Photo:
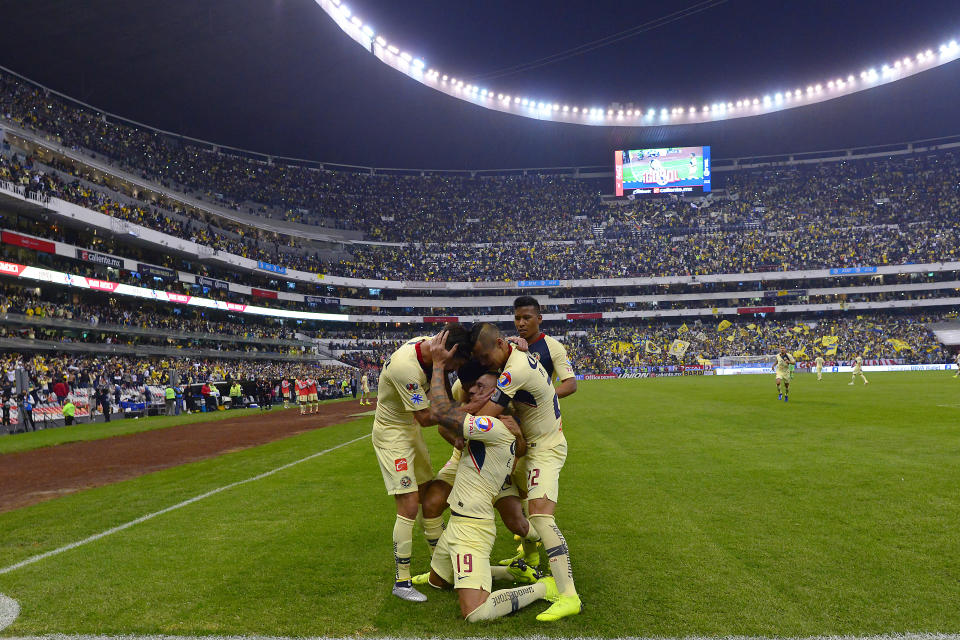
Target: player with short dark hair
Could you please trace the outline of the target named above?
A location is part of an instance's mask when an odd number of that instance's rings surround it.
[[[413,587],[410,574],[413,529],[420,503],[420,496],[434,474],[421,428],[435,424],[427,394],[434,365],[428,343],[431,337],[419,337],[406,342],[386,360],[380,374],[372,436],[372,441],[388,494],[394,496],[397,515],[393,532],[395,571],[394,595],[408,601],[425,601],[426,597]],[[450,323],[443,327],[448,349],[457,346],[457,356],[447,363],[452,371],[464,363],[470,347],[469,333],[460,323]]]
[[[435,365],[429,390],[430,403],[441,430],[451,439],[464,441],[465,452],[459,463],[450,497],[451,515],[449,525],[442,535],[432,559],[428,583],[435,588],[456,588],[462,615],[469,622],[492,620],[509,614],[540,599],[557,600],[559,596],[554,577],[543,577],[529,569],[534,584],[491,592],[494,578],[510,579],[514,577],[505,567],[490,567],[489,558],[496,536],[493,502],[527,444],[514,419],[506,416],[500,418],[473,415],[451,400],[446,391],[442,371],[456,355],[457,348],[445,348],[445,334],[441,333],[429,342]],[[495,377],[483,372],[478,381],[486,377],[491,386]]]
[[[543,365],[532,355],[513,348],[494,324],[484,323],[474,325],[471,331],[471,340],[474,344],[473,355],[484,366],[501,371],[496,390],[478,415],[500,417],[509,405],[518,418],[529,447],[525,460],[525,486],[528,498],[529,521],[540,537],[547,553],[560,595],[558,601],[536,618],[542,621],[553,621],[580,613],[583,608],[574,583],[567,544],[555,521],[554,515],[559,495],[559,475],[566,458],[567,444],[563,431],[558,396]]]

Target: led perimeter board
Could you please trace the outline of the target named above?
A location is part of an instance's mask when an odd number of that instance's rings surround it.
[[[615,151],[615,196],[682,193],[706,193],[711,191],[710,146],[704,147],[682,147]]]

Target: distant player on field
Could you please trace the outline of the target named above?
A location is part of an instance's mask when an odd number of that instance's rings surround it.
[[[446,347],[447,337],[445,332],[429,341],[434,365],[428,392],[430,402],[441,429],[449,431],[448,435],[465,443],[464,454],[459,462],[449,502],[451,509],[450,523],[441,536],[432,560],[428,583],[435,588],[456,587],[462,616],[471,623],[505,616],[540,599],[556,600],[560,597],[553,577],[541,578],[532,570],[534,584],[491,592],[493,578],[514,579],[507,568],[490,566],[489,558],[496,536],[495,514],[492,503],[512,471],[518,454],[522,454],[526,444],[520,429],[510,417],[474,416],[449,399],[442,370],[449,368],[459,346]]]
[[[960,374],[960,352],[958,352],[955,361],[957,365],[958,369],[957,373],[952,377],[957,378]]]
[[[816,373],[817,375],[817,381],[822,380],[822,373],[824,362],[824,358],[819,354],[815,360]]]
[[[420,495],[434,475],[421,428],[435,424],[427,395],[434,367],[429,345],[429,336],[411,339],[396,350],[385,362],[379,378],[378,394],[372,433],[372,442],[388,494],[395,497],[396,519],[393,531],[393,544],[395,559],[395,582],[392,594],[404,600],[418,602],[426,601],[426,597],[412,586],[410,571],[413,529],[420,505]],[[470,348],[469,334],[459,322],[445,325],[448,349],[458,344],[458,351],[468,352]],[[447,362],[452,369],[461,366],[466,359],[459,355]],[[434,533],[424,530],[428,538]]]
[[[796,364],[796,360],[793,355],[788,353],[785,346],[781,346],[780,353],[776,355],[773,371],[775,372],[778,395],[778,400],[788,401],[790,377],[789,367]],[[780,387],[782,381],[784,387],[782,393]]]
[[[851,382],[847,386],[854,386],[857,375],[860,375],[865,385],[869,383],[862,371],[863,358],[859,354],[854,361],[854,365]]]
[[[361,390],[360,401],[360,405],[368,405],[372,404],[366,395],[370,393],[368,375],[366,371],[364,371],[361,378],[360,384]]]

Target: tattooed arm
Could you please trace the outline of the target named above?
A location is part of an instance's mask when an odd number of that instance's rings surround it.
[[[432,415],[439,425],[456,437],[462,438],[463,432],[462,428],[466,413],[459,403],[454,402],[447,393],[445,378],[445,365],[455,354],[457,346],[448,352],[444,347],[448,332],[443,331],[431,340],[430,346],[433,363],[432,377],[428,396],[430,400]]]

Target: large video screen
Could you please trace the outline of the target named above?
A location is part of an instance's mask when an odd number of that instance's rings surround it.
[[[691,193],[705,193],[711,191],[710,146],[704,147],[682,147],[615,151],[616,196],[633,195]]]

